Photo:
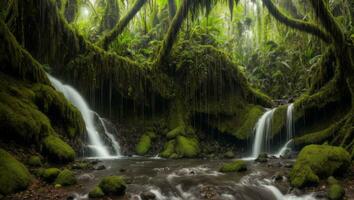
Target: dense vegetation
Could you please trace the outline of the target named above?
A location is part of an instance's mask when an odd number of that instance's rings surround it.
[[[281,0],[276,2],[271,0],[134,0],[6,0],[0,2],[0,140],[0,184],[0,194],[5,195],[26,188],[32,178],[24,163],[30,168],[55,163],[65,164],[73,161],[79,156],[86,140],[84,122],[79,111],[51,86],[46,73],[52,74],[77,88],[89,102],[90,106],[120,126],[123,152],[127,154],[151,155],[158,154],[166,158],[182,158],[211,157],[233,151],[241,154],[250,148],[249,141],[252,137],[255,124],[266,108],[279,106],[274,115],[271,137],[277,138],[285,129],[286,104],[294,101],[296,134],[294,142],[298,150],[310,144],[302,150],[290,176],[292,186],[302,187],[333,175],[338,170],[347,169],[354,156],[354,67],[353,61],[354,37],[354,3],[347,0],[317,0],[297,1]],[[73,172],[67,169],[43,168],[37,176],[51,183],[63,186],[76,183]],[[91,192],[90,196],[124,192],[126,186],[121,177],[112,176],[105,179]],[[220,171],[242,171],[247,169],[247,165],[239,160],[224,166]],[[335,160],[327,171],[318,170],[319,165]],[[318,159],[311,158],[313,151],[322,156]],[[326,143],[325,147],[310,145]]]

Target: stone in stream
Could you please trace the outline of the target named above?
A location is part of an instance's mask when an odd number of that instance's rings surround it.
[[[268,155],[265,153],[261,153],[261,155],[260,153],[255,161],[258,162],[265,163],[263,162],[268,162]]]
[[[93,168],[96,170],[105,170],[106,169],[105,165],[99,165]]]
[[[146,191],[142,193],[141,192],[140,196],[142,200],[155,200],[156,199],[156,195],[150,191]]]

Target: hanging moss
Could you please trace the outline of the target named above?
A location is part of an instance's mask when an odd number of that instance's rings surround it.
[[[325,145],[310,145],[303,148],[299,154],[295,164],[291,171],[290,176],[291,185],[298,187],[302,187],[307,186],[313,184],[318,184],[320,178],[326,178],[333,175],[343,175],[351,164],[350,156],[348,152],[341,147],[337,147]]]
[[[69,162],[74,160],[75,156],[75,152],[70,145],[69,145],[58,137],[53,135],[50,135],[45,138],[43,142],[44,148],[44,153],[49,156],[50,160],[54,162]]]
[[[31,178],[30,174],[27,169],[21,162],[17,161],[14,157],[4,150],[0,148],[0,194],[5,195],[16,192],[26,189],[29,184],[31,180]]]

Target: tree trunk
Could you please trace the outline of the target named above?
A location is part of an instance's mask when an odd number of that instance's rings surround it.
[[[107,0],[106,6],[105,8],[104,15],[101,22],[99,29],[99,33],[109,30],[111,30],[116,25],[119,20],[120,16],[119,10],[119,6],[117,0]]]
[[[175,0],[168,0],[169,11],[169,15],[171,20],[173,19],[176,13],[176,7]]]
[[[114,41],[124,30],[129,23],[137,13],[147,1],[148,0],[137,0],[133,7],[129,10],[129,11],[119,22],[114,28],[113,30],[112,30],[100,40],[98,44],[103,48],[107,50],[110,43]]]
[[[192,0],[183,0],[182,4],[181,5],[173,19],[168,31],[165,37],[156,60],[156,65],[157,67],[161,67],[164,63],[164,62],[169,55],[176,39],[179,31],[185,18],[187,17],[189,8],[192,4]]]

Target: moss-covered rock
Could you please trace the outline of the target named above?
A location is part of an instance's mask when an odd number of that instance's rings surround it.
[[[230,159],[235,157],[235,156],[234,152],[230,150],[231,151],[227,151],[224,155],[225,158],[229,158]]]
[[[39,167],[42,166],[42,161],[40,157],[38,156],[31,156],[28,160],[28,162],[27,160],[28,165],[35,167]]]
[[[224,165],[218,170],[221,172],[237,172],[246,171],[247,169],[247,165],[245,161],[241,160],[237,160],[229,163],[222,164]]]
[[[175,152],[181,157],[186,157],[190,158],[198,156],[199,152],[200,152],[199,143],[197,139],[195,138],[186,137],[182,136],[178,136],[176,139]]]
[[[331,184],[328,189],[327,194],[328,199],[333,200],[341,200],[343,199],[345,195],[345,191],[341,185],[337,184]]]
[[[126,185],[126,184],[121,176],[107,176],[109,177],[104,177],[99,184],[99,186],[105,194],[122,195],[125,193]]]
[[[26,189],[29,184],[30,184],[31,180],[31,176],[26,167],[7,152],[5,150],[1,149],[0,150],[0,194],[6,195],[12,193],[22,190]]]
[[[303,148],[299,154],[295,164],[291,171],[290,176],[291,184],[295,187],[302,187],[318,183],[321,178],[326,178],[333,175],[340,175],[346,172],[350,164],[350,156],[348,152],[341,147],[337,147],[326,145],[310,145]]]
[[[89,192],[89,198],[100,198],[104,196],[105,195],[101,188],[97,186]]]
[[[166,143],[165,143],[163,151],[159,154],[162,157],[166,158],[170,158],[172,155],[173,153],[174,155],[175,140],[171,140],[169,141]]]
[[[53,135],[48,135],[44,140],[44,146],[45,152],[53,162],[69,162],[74,160],[75,156],[75,152],[70,145],[69,145],[58,137]]]
[[[76,184],[77,181],[75,177],[75,174],[71,171],[67,169],[64,169],[64,170],[60,172],[55,181],[55,184],[60,184],[62,186],[68,186]]]
[[[138,144],[136,146],[135,150],[138,155],[144,155],[149,151],[151,147],[151,143],[152,141],[149,135],[145,134],[143,134],[140,138]]]
[[[49,183],[50,183],[54,182],[61,171],[59,170],[61,169],[55,168],[49,168],[47,169],[42,170],[44,171],[39,171],[40,174],[39,174],[43,179],[44,180]]]

